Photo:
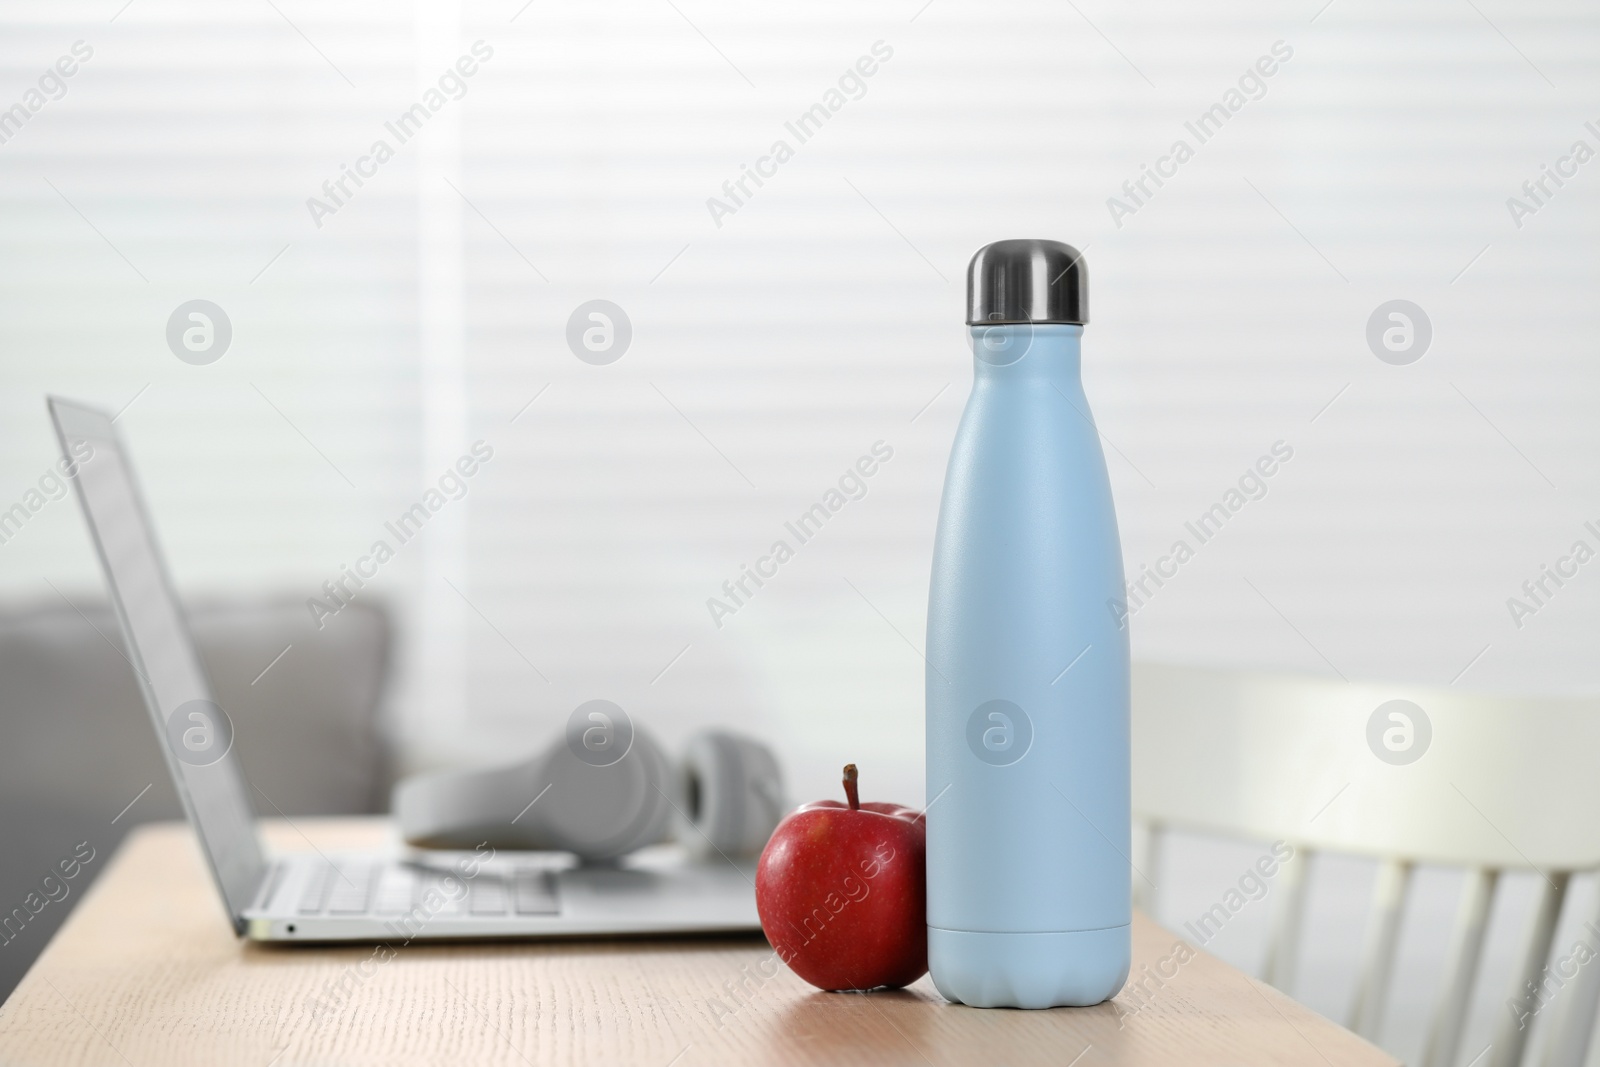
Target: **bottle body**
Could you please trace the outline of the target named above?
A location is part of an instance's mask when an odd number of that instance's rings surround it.
[[[1106,466],[1079,377],[1081,325],[1026,323],[972,327],[976,379],[953,445],[939,517],[930,587],[926,719],[929,961],[936,986],[946,998],[977,1006],[1043,1007],[1100,1003],[1120,990],[1130,966],[1129,664],[1127,631],[1112,606],[1124,596],[1121,554]]]

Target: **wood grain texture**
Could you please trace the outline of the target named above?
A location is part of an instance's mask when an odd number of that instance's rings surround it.
[[[133,834],[0,1012],[0,1063],[13,1064],[239,1065],[285,1067],[300,1064],[635,1064],[644,1067],[696,1067],[711,1064],[923,1065],[1000,1064],[1320,1065],[1345,1067],[1396,1062],[1359,1038],[1200,951],[1178,967],[1175,936],[1137,914],[1134,935],[1134,980],[1114,1002],[1092,1008],[1042,1011],[978,1010],[947,1004],[925,978],[905,992],[860,995],[819,993],[783,969],[760,938],[616,942],[413,945],[392,951],[364,946],[331,949],[248,944],[234,939],[187,826],[166,824]],[[382,821],[307,820],[267,826],[274,848],[371,848],[387,839]],[[1171,979],[1152,978],[1164,958]],[[1131,986],[1143,977],[1147,995]]]

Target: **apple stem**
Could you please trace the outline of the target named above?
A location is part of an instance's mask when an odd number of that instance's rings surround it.
[[[858,777],[858,771],[855,764],[851,763],[845,765],[843,769],[843,785],[847,798],[850,810],[859,810]]]

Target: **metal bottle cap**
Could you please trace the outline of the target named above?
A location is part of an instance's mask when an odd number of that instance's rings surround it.
[[[994,242],[978,250],[968,266],[967,324],[1046,323],[1084,324],[1088,321],[1088,277],[1082,255],[1074,247],[1059,241],[1036,239],[1017,239]]]

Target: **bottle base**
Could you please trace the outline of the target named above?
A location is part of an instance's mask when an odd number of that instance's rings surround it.
[[[1131,925],[1084,931],[1012,933],[967,931],[928,927],[929,967],[936,988],[945,999],[975,1007],[1041,1008],[1096,1005],[1114,996],[1123,986],[1131,967]]]

